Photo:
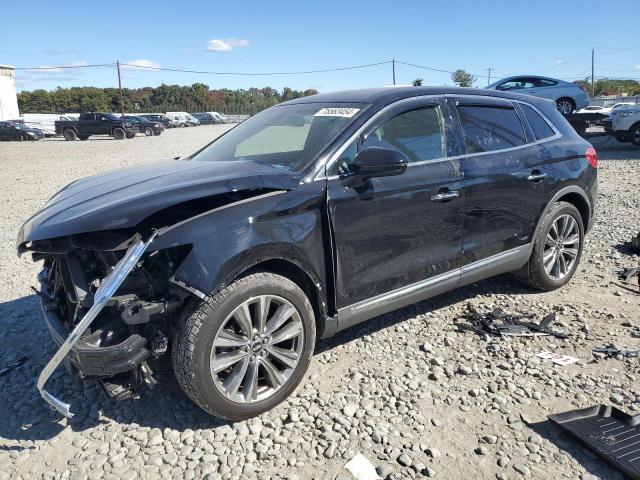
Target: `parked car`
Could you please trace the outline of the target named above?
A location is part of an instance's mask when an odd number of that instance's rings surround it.
[[[211,112],[205,112],[207,113],[213,117],[217,122],[221,124],[228,123],[227,121],[227,117],[226,116],[214,111],[209,111]]]
[[[200,125],[200,124],[199,120],[192,115],[188,113],[187,112],[186,116],[188,123],[189,121],[190,126],[196,126]]]
[[[164,130],[164,125],[159,122],[155,122],[151,121],[144,117],[140,116],[128,115],[120,117],[124,120],[130,121],[133,124],[137,124],[138,130],[139,132],[143,133],[147,136],[157,136],[161,134]]]
[[[42,130],[46,136],[55,136],[55,121],[63,120],[72,120],[71,118],[60,114],[36,114],[24,113],[22,118],[26,126]]]
[[[625,142],[632,142],[635,146],[640,146],[640,104],[636,104],[619,107],[612,111],[609,118],[602,122],[606,132],[614,136],[618,141]]]
[[[44,132],[39,129],[29,127],[20,122],[0,121],[0,141],[18,141],[39,140],[45,138]]]
[[[79,139],[86,140],[93,135],[108,135],[121,140],[127,138],[129,139],[134,137],[138,131],[138,127],[130,121],[122,119],[110,113],[80,113],[79,120],[65,121],[55,121],[55,128],[56,134],[62,134],[67,141]]]
[[[586,235],[593,224],[597,193],[597,156],[590,144],[576,134],[551,101],[511,93],[474,89],[411,87],[347,91],[291,100],[258,113],[184,160],[147,164],[78,180],[54,195],[18,232],[17,250],[45,263],[39,278],[45,318],[60,349],[41,373],[37,383],[45,400],[67,416],[70,406],[43,389],[48,377],[65,357],[82,379],[101,382],[113,398],[127,398],[139,384],[154,382],[153,368],[165,358],[171,358],[178,381],[190,399],[209,413],[231,419],[246,419],[276,406],[296,388],[309,364],[316,342],[373,317],[494,275],[511,272],[536,289],[554,290],[568,283],[578,267]]]
[[[187,127],[191,125],[191,123],[188,117],[186,112],[167,112],[166,115],[172,122],[174,127]]]
[[[199,113],[194,113],[193,116],[199,121],[201,125],[214,124],[218,124],[222,123],[219,119],[214,117],[214,116],[207,112],[197,112]]]
[[[165,128],[171,128],[174,126],[172,120],[167,116],[163,114],[145,114],[141,115],[138,115],[145,118],[150,121],[155,122],[159,122],[163,124]]]
[[[577,110],[583,109],[589,105],[589,96],[585,88],[570,82],[546,77],[532,76],[515,76],[501,79],[486,88],[506,92],[515,92],[550,99],[556,102],[557,110],[565,116]]]

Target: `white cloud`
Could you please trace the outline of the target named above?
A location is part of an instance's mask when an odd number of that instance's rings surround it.
[[[640,63],[638,66],[637,64],[634,68],[634,70],[640,70]]]
[[[556,60],[556,64],[563,64],[564,62],[565,61],[561,59],[557,59],[559,60]]]
[[[41,66],[37,68],[29,69],[26,70],[27,72],[42,75],[55,75],[60,74],[64,72],[69,73],[74,70],[71,68],[63,68],[66,67],[82,67],[87,65],[87,62],[83,61],[77,61],[79,62],[74,62],[58,67],[54,67],[46,65]]]
[[[249,42],[247,39],[239,38],[229,38],[227,39],[213,39],[208,42],[206,49],[209,51],[226,52],[230,51],[237,47],[245,47],[249,46]]]
[[[145,59],[139,59],[141,60],[136,60],[125,62],[127,64],[122,67],[125,69],[152,69],[162,67],[158,63],[151,60]]]

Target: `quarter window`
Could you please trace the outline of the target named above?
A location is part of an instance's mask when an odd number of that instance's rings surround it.
[[[467,153],[478,153],[498,150],[520,146],[526,143],[524,130],[517,114],[513,107],[465,105],[460,105],[458,110],[463,132]]]
[[[434,105],[404,112],[390,119],[370,133],[362,144],[362,148],[373,147],[381,147],[401,151],[408,159],[409,163],[441,158],[445,156],[444,151],[442,131],[442,121],[439,107]]]
[[[524,113],[530,126],[533,131],[536,140],[541,140],[552,136],[556,133],[549,125],[533,108],[525,104],[521,104]]]

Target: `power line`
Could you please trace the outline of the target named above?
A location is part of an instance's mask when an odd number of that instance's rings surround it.
[[[44,71],[48,70],[69,69],[81,68],[104,67],[112,67],[116,66],[115,61],[114,63],[104,64],[79,65],[50,66],[32,67],[15,67],[14,70],[42,70]]]
[[[251,76],[263,76],[286,75],[296,75],[342,71],[365,68],[389,64],[394,61],[391,60],[380,62],[367,64],[333,68],[302,71],[262,72],[232,72],[210,71],[193,70],[165,67],[143,66],[132,64],[121,63],[120,66],[126,66],[133,67],[140,70],[148,70],[167,71],[183,73],[218,75]]]

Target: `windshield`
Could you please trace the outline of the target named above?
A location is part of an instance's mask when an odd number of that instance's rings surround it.
[[[263,111],[237,126],[192,157],[195,161],[253,161],[296,172],[300,171],[321,152],[324,147],[338,136],[368,105],[362,104],[333,104],[308,103],[276,106]]]

